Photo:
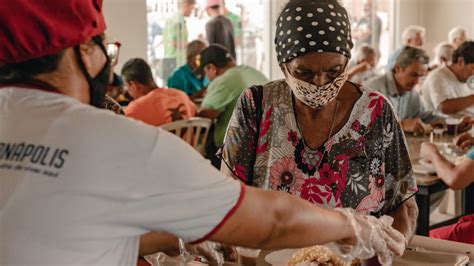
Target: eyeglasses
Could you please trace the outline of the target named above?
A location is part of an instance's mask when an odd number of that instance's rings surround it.
[[[121,45],[121,43],[117,41],[118,42],[108,43],[107,44],[107,54],[110,59],[112,65],[115,65],[117,62],[120,49]]]

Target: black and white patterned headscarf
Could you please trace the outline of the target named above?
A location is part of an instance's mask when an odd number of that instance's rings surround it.
[[[338,53],[350,58],[350,52],[353,46],[351,35],[350,22],[345,8],[340,5],[337,0],[290,0],[278,18],[275,41],[277,57],[280,64],[289,62],[295,58],[313,52],[331,52]]]

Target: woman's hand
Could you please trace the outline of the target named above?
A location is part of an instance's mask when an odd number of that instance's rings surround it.
[[[438,152],[436,145],[433,144],[433,143],[423,142],[420,149],[420,154],[421,158],[428,162],[431,162],[434,155],[436,155]]]

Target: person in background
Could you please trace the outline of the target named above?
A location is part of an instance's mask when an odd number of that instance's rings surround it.
[[[178,0],[179,12],[174,16],[166,20],[163,35],[164,53],[162,67],[162,76],[163,80],[167,80],[168,78],[175,69],[186,62],[186,46],[188,42],[188,31],[185,18],[190,16],[195,8],[196,0]]]
[[[223,46],[227,49],[234,59],[236,58],[235,39],[234,31],[232,22],[227,18],[223,15],[223,11],[222,0],[206,0],[205,8],[207,13],[211,18],[206,24],[205,28],[206,30],[206,37],[209,44],[219,44]]]
[[[466,156],[457,166],[447,159],[440,153],[435,145],[431,143],[422,143],[420,154],[421,158],[432,164],[437,174],[450,189],[457,190],[463,189],[474,183],[474,148],[472,147],[474,143],[474,139],[469,133],[465,133],[456,139],[456,145],[463,149],[468,149]],[[460,218],[457,223],[436,229],[430,230],[429,235],[431,237],[455,241],[470,244],[474,244],[474,214],[470,214]]]
[[[242,22],[240,16],[228,10],[226,6],[225,0],[222,0],[223,11],[223,15],[232,22],[234,35],[235,43],[236,47],[241,45],[242,35]]]
[[[450,30],[448,34],[448,42],[453,45],[456,50],[459,46],[460,46],[466,41],[468,40],[468,37],[465,29],[461,27],[458,26]]]
[[[356,24],[353,30],[352,36],[355,41],[355,46],[357,47],[362,44],[367,44],[372,46],[378,54],[379,49],[379,45],[381,32],[382,28],[382,22],[379,16],[375,14],[373,17],[372,9],[374,4],[373,0],[365,0],[363,8],[363,15],[360,19]]]
[[[239,182],[221,174],[191,147],[169,132],[100,109],[109,79],[110,63],[105,46],[104,32],[106,27],[101,0],[8,0],[0,5],[2,24],[0,28],[0,160],[2,165],[0,172],[0,265],[134,265],[137,261],[139,236],[149,232],[167,232],[179,236],[190,243],[208,240],[247,247],[270,249],[293,248],[333,242],[350,258],[379,255],[383,262],[389,263],[392,256],[401,256],[405,248],[404,237],[390,226],[389,217],[378,218],[356,214],[349,209],[327,210],[282,193],[248,188]],[[7,165],[17,166],[8,169]]]
[[[424,27],[416,25],[411,25],[406,27],[402,34],[402,44],[418,48],[422,48],[423,45],[425,40],[425,34],[426,30]]]
[[[200,52],[208,46],[204,41],[200,40],[194,40],[188,44],[187,49],[187,63],[175,70],[173,74],[169,78],[167,83],[168,87],[178,89],[186,93],[191,99],[202,98],[205,92],[205,88],[208,83],[207,79],[202,75],[198,76],[193,73],[193,70],[197,68],[196,59]]]
[[[474,41],[467,41],[453,52],[452,62],[447,65],[442,66],[429,73],[422,85],[422,97],[424,97],[424,102],[429,110],[433,110],[446,115],[474,115],[474,91],[468,88],[466,81],[474,74]]]
[[[285,5],[276,22],[275,42],[277,58],[285,78],[245,90],[238,101],[227,130],[223,151],[221,171],[251,185],[262,188],[282,191],[304,199],[314,204],[328,208],[350,207],[360,213],[378,215],[382,213],[392,215],[395,219],[394,227],[405,235],[410,240],[414,233],[418,210],[413,196],[417,188],[403,134],[390,103],[379,93],[347,81],[347,64],[351,56],[352,43],[350,26],[347,11],[337,0],[292,0]],[[293,22],[299,16],[298,24]],[[288,46],[289,38],[293,42]]]
[[[376,50],[371,46],[367,44],[362,44],[356,48],[355,57],[354,61],[350,60],[350,65],[348,71],[348,79],[353,82],[358,84],[362,84],[366,80],[375,76],[376,74],[374,70],[377,64],[378,55]]]
[[[235,60],[225,47],[217,44],[212,44],[200,53],[200,65],[196,72],[204,74],[210,82],[200,110],[198,116],[215,120],[214,129],[208,140],[206,155],[210,158],[214,165],[219,168],[220,160],[214,156],[217,151],[217,148],[223,144],[224,136],[237,101],[242,92],[247,88],[253,85],[259,85],[267,83],[268,79],[259,71],[251,67],[242,65],[240,66],[236,65]]]
[[[396,60],[405,46],[410,46],[421,49],[424,43],[425,39],[425,34],[426,30],[424,27],[416,25],[411,25],[406,27],[401,36],[402,46],[394,51],[392,53],[389,57],[386,68],[386,71],[389,72],[395,67]]]
[[[439,67],[445,66],[451,63],[452,61],[452,56],[454,52],[455,48],[452,44],[445,42],[443,42],[438,44],[435,48],[434,53],[435,54],[433,59],[431,63],[430,64],[429,71],[431,71]]]
[[[125,115],[153,126],[158,126],[175,121],[194,117],[196,113],[196,106],[186,94],[180,90],[169,88],[159,88],[154,81],[150,67],[143,59],[135,58],[127,61],[122,67],[121,74],[126,84],[127,90],[134,99],[125,109]]]
[[[436,122],[441,119],[432,112],[425,110],[417,92],[412,90],[418,83],[421,77],[425,75],[427,71],[427,65],[429,62],[429,58],[424,50],[410,46],[405,46],[401,51],[391,71],[379,76],[370,79],[363,83],[367,87],[381,92],[392,104],[401,122],[402,129],[406,132],[411,132],[417,134],[422,134],[431,130],[430,123]]]

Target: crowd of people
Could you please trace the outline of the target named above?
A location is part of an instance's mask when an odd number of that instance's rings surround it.
[[[59,264],[134,265],[139,256],[160,252],[171,254],[178,249],[178,236],[196,248],[205,240],[225,245],[267,249],[292,248],[334,242],[337,252],[347,259],[377,257],[380,263],[389,265],[393,257],[402,255],[415,232],[418,209],[414,196],[418,190],[404,134],[422,135],[445,123],[447,117],[459,118],[458,131],[468,131],[474,120],[474,93],[467,83],[474,75],[474,43],[463,28],[457,27],[449,32],[448,41],[438,44],[432,62],[423,47],[427,32],[420,26],[409,26],[402,34],[403,45],[393,53],[385,64],[378,62],[380,22],[370,23],[372,12],[369,0],[364,8],[364,20],[360,20],[353,32],[346,9],[336,0],[290,0],[279,14],[275,27],[275,53],[284,79],[273,81],[254,68],[236,63],[235,45],[239,43],[238,23],[221,0],[208,0],[205,7],[211,19],[206,26],[207,40],[193,40],[182,49],[180,40],[187,40],[185,18],[194,10],[195,0],[183,0],[180,13],[167,21],[164,69],[169,75],[166,86],[158,86],[148,63],[139,57],[130,59],[114,74],[119,57],[120,43],[108,43],[101,0],[47,0],[38,3],[27,0],[15,0],[10,3],[16,14],[0,6],[4,24],[0,30],[0,186],[4,189],[0,195],[0,265]],[[422,144],[421,157],[434,165],[439,177],[453,189],[462,189],[474,182],[474,137],[466,133],[457,139],[457,144],[468,151],[466,160],[456,166],[445,159],[432,143]],[[175,136],[161,129],[161,125],[194,117],[208,118],[214,122],[206,144],[205,158]],[[431,236],[474,244],[474,218],[468,214],[455,225],[433,231]]]

